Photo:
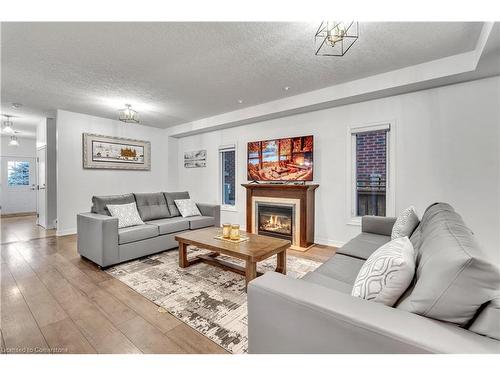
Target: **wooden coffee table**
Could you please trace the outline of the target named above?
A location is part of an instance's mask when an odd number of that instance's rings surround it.
[[[220,228],[212,227],[193,231],[185,232],[175,236],[175,240],[179,242],[179,266],[184,268],[197,263],[202,262],[223,268],[245,276],[247,284],[262,273],[257,272],[256,267],[256,263],[264,260],[276,254],[277,254],[277,265],[276,272],[286,274],[286,251],[291,245],[290,241],[271,237],[247,233],[241,231],[241,235],[249,237],[247,241],[236,243],[214,238],[222,233]],[[187,258],[187,245],[192,245],[201,248],[211,250],[211,253],[197,256],[192,259]],[[221,254],[240,259],[246,261],[246,267],[238,266],[217,258]]]

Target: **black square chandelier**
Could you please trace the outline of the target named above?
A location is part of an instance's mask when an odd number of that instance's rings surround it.
[[[323,21],[319,27],[315,35],[315,55],[320,56],[342,56],[346,53],[359,37],[359,27],[358,22],[350,21],[345,22],[343,21]]]

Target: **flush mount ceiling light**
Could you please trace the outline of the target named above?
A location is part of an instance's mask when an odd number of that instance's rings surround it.
[[[139,122],[138,118],[137,117],[137,111],[136,111],[132,109],[130,104],[125,104],[126,108],[119,110],[119,120],[126,123],[134,123],[138,124]]]
[[[12,103],[11,107],[14,109],[18,109],[22,107],[22,104],[20,103]]]
[[[16,147],[19,146],[19,142],[17,136],[13,135],[10,138],[9,144],[7,145],[12,146]]]
[[[8,119],[4,121],[3,124],[2,132],[7,133],[13,133],[14,131],[13,126],[13,122],[10,120],[11,116],[9,115],[3,115]]]
[[[359,37],[359,27],[358,22],[350,21],[323,21],[320,25],[315,35],[315,55],[320,56],[342,56],[346,53]]]

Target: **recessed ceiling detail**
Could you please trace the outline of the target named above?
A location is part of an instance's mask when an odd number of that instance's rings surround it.
[[[42,22],[27,23],[10,22],[1,24],[2,46],[1,64],[2,82],[2,108],[11,111],[11,103],[23,103],[18,116],[36,115],[40,118],[54,116],[57,108],[112,119],[117,119],[117,110],[127,103],[133,104],[133,109],[139,112],[141,124],[164,128],[252,106],[283,98],[283,86],[293,87],[293,95],[300,94],[429,61],[473,50],[480,34],[482,23],[454,22],[437,22],[360,23],[361,35],[352,48],[341,59],[316,57],[312,51],[311,39],[317,30],[317,23],[260,22],[147,23]],[[244,93],[244,104],[237,101]],[[204,40],[194,46],[192,40]],[[130,45],[134,45],[134,54],[130,53]]]

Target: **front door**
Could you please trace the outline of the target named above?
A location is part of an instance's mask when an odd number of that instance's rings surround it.
[[[1,156],[1,169],[2,173],[1,180],[1,200],[2,214],[34,213],[36,210],[36,162],[35,158],[23,157]]]

